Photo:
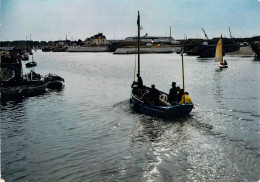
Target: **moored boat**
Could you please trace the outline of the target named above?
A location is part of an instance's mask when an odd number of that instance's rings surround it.
[[[42,52],[50,52],[52,50],[51,47],[45,46],[46,47],[42,47]]]
[[[34,61],[30,62],[25,64],[27,68],[37,66],[37,63]]]
[[[47,84],[42,81],[27,81],[22,84],[17,86],[1,87],[1,98],[3,99],[12,98],[23,97],[34,96],[42,94],[46,92],[46,88]]]
[[[251,45],[253,51],[255,52],[257,60],[258,59],[260,59],[260,41],[254,41],[256,42],[252,42]]]
[[[25,61],[29,60],[29,56],[28,53],[24,53],[21,58],[24,62]]]
[[[49,73],[49,74],[44,77],[44,81],[47,85],[48,90],[49,89],[56,90],[62,89],[64,86],[63,81],[64,83],[64,79],[61,77],[57,75]]]
[[[28,63],[25,64],[25,65],[27,68],[37,66],[37,64],[33,59],[33,54],[32,56],[32,61]]]

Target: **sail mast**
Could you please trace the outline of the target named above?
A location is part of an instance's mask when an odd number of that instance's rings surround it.
[[[185,93],[184,80],[184,67],[183,54],[184,50],[182,49],[181,53],[182,61],[182,72],[183,86],[183,95]],[[185,103],[185,98],[184,100],[184,105]],[[185,96],[184,95],[184,97],[185,97]]]
[[[138,12],[138,17],[137,21],[138,31],[138,74],[140,77],[140,19],[139,10]]]

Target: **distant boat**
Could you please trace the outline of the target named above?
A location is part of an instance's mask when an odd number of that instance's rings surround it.
[[[218,62],[219,62],[219,67],[222,68],[227,68],[228,66],[226,61],[223,61],[223,48],[222,39],[222,35],[219,39],[219,40],[216,47],[215,57],[215,61]]]
[[[28,53],[24,53],[21,58],[24,62],[25,61],[29,60],[29,56]]]
[[[184,42],[184,49],[188,56],[189,55],[196,55],[200,57],[201,58],[214,58],[215,56],[216,46],[219,39],[220,38],[215,38],[205,41],[202,39],[190,39]],[[241,48],[240,47],[239,44],[235,43],[232,39],[226,38],[222,38],[223,48],[223,56],[226,53],[237,51]]]
[[[254,52],[255,52],[257,60],[258,59],[260,59],[260,41],[255,41],[251,43],[251,47]]]
[[[52,50],[54,52],[66,52],[66,51],[68,48],[68,46],[56,45],[58,46],[53,47]]]
[[[48,89],[59,90],[63,88],[64,86],[63,81],[64,83],[64,79],[61,77],[57,75],[49,73],[49,74],[44,77],[44,82],[47,83],[47,87]]]
[[[37,64],[33,59],[33,54],[32,57],[32,61],[28,63],[25,64],[27,68],[30,67],[38,66],[37,65]]]
[[[134,81],[131,87],[132,87],[130,102],[131,105],[133,109],[137,112],[155,116],[165,118],[172,118],[189,114],[193,108],[193,105],[189,103],[183,104],[176,103],[173,105],[167,102],[167,99],[162,99],[168,97],[168,94],[158,90],[160,103],[151,104],[142,99],[142,95],[140,95],[140,91],[142,93],[149,93],[151,90],[151,88],[144,86],[141,88],[139,87],[137,82]],[[139,11],[138,13],[138,18],[137,22],[138,26],[138,74],[140,77],[140,20]]]
[[[42,48],[42,52],[50,52],[51,50],[51,48],[47,46],[43,47]]]

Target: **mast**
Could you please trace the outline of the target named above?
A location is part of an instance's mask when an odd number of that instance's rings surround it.
[[[140,19],[139,10],[138,12],[138,17],[137,21],[138,31],[138,74],[140,77]]]
[[[184,80],[184,67],[183,54],[184,50],[182,49],[181,53],[182,61],[182,72],[183,86],[183,95],[185,93]],[[184,100],[184,105],[185,103],[185,98]],[[184,97],[185,97],[185,96],[184,95]]]

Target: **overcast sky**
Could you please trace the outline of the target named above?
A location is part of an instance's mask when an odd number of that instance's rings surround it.
[[[169,36],[170,32],[170,27],[172,27],[172,37],[176,39],[183,39],[185,35],[189,38],[205,38],[201,28],[204,28],[209,38],[218,37],[222,34],[225,37],[229,37],[228,27],[230,27],[233,37],[248,37],[260,35],[260,0],[1,0],[1,13],[0,20],[1,24],[0,41],[22,40],[29,39],[31,34],[32,40],[44,41],[53,40],[58,40],[67,38],[71,40],[79,39],[83,40],[101,31],[109,39],[123,39],[129,36],[136,36],[137,32],[137,27],[136,23],[138,10],[140,11],[142,30],[141,35],[148,33],[149,36]]]

